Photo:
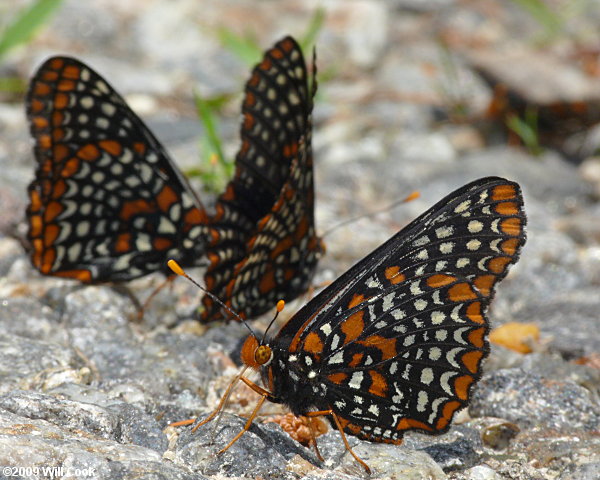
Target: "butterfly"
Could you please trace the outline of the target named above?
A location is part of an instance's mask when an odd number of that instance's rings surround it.
[[[315,232],[314,213],[313,161],[311,143],[313,98],[317,89],[315,60],[309,77],[301,48],[293,38],[288,36],[278,42],[264,54],[263,60],[255,67],[246,85],[242,109],[243,119],[241,130],[242,145],[237,155],[235,175],[215,204],[216,213],[210,220],[207,253],[210,263],[204,278],[207,289],[244,318],[253,318],[270,310],[279,299],[292,300],[307,290],[325,246]],[[204,295],[201,321],[206,322],[231,317],[208,295]]]
[[[310,139],[312,132],[311,113],[316,81],[308,91],[308,77],[300,46],[288,36],[266,52],[264,59],[254,70],[246,86],[242,111],[244,118],[241,129],[242,145],[236,159],[236,174],[216,203],[215,214],[210,214],[156,138],[108,82],[88,66],[70,57],[53,57],[44,62],[32,78],[26,104],[37,164],[35,177],[29,187],[29,205],[26,212],[32,264],[43,274],[72,278],[85,282],[128,281],[155,271],[167,272],[166,259],[174,258],[185,266],[201,265],[206,254],[210,263],[205,277],[209,290],[229,301],[248,319],[271,309],[270,297],[294,298],[307,289],[322,249],[314,229],[314,201]],[[203,322],[223,318],[204,298]],[[260,290],[268,295],[255,295],[255,284]]]
[[[26,107],[31,133],[35,141],[34,153],[37,163],[35,178],[28,187],[29,205],[26,212],[32,264],[43,274],[72,278],[85,282],[119,281],[128,280],[165,269],[166,259],[172,256],[188,266],[195,265],[204,253],[206,233],[207,214],[201,202],[157,139],[114,89],[102,77],[80,61],[67,57],[52,57],[42,64],[32,79],[26,99]]]
[[[497,177],[486,177],[468,184],[448,195],[347,271],[304,306],[271,338],[251,334],[244,342],[241,355],[245,367],[230,385],[216,410],[194,428],[206,424],[221,410],[235,382],[240,379],[262,397],[244,428],[221,452],[226,450],[247,430],[264,401],[285,404],[296,416],[326,416],[340,432],[347,449],[368,472],[370,468],[349,447],[346,434],[374,442],[400,444],[405,433],[412,430],[430,434],[447,432],[455,412],[467,406],[473,387],[480,378],[482,362],[489,352],[487,337],[489,326],[486,311],[494,295],[496,284],[505,277],[510,266],[517,261],[526,239],[526,218],[519,184]],[[263,388],[244,376],[247,369],[259,371]]]

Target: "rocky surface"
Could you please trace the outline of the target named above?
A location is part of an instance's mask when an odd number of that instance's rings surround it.
[[[409,433],[401,447],[349,440],[354,450],[374,470],[371,478],[480,480],[521,479],[591,480],[600,477],[600,328],[600,179],[594,131],[587,115],[574,131],[542,131],[553,139],[534,156],[508,136],[503,122],[485,116],[493,93],[480,71],[504,72],[508,53],[519,55],[505,81],[535,106],[543,101],[576,72],[578,81],[569,83],[569,98],[595,106],[599,80],[597,52],[599,11],[597,1],[579,2],[580,9],[550,24],[537,21],[512,2],[330,0],[325,2],[326,18],[317,38],[320,91],[317,101],[314,133],[318,231],[325,232],[342,220],[383,208],[418,188],[420,199],[338,228],[326,235],[327,255],[320,264],[315,284],[333,279],[442,196],[470,180],[487,175],[502,175],[522,183],[529,219],[527,245],[518,264],[500,286],[490,312],[492,327],[514,321],[534,323],[541,331],[528,356],[495,345],[468,412],[461,413],[448,433],[437,438]],[[62,466],[71,478],[168,478],[358,479],[366,476],[332,429],[318,439],[324,463],[275,424],[258,421],[223,455],[215,455],[241,430],[257,399],[255,393],[238,386],[221,417],[192,433],[190,427],[170,427],[171,422],[205,415],[215,407],[236,370],[235,354],[246,331],[239,325],[199,326],[190,318],[201,294],[181,279],[156,295],[140,323],[134,303],[121,286],[82,286],[70,281],[42,277],[32,269],[22,245],[27,184],[32,179],[34,162],[20,95],[0,92],[0,453],[1,477],[48,478],[40,469]],[[18,75],[24,79],[49,54],[69,53],[85,60],[106,76],[156,132],[183,169],[196,167],[202,128],[194,117],[192,93],[196,88],[206,95],[231,95],[235,99],[223,109],[221,133],[230,156],[238,147],[239,94],[249,67],[218,42],[217,27],[254,32],[263,48],[286,33],[301,36],[315,10],[315,2],[127,1],[80,2],[68,0],[33,40],[0,59],[0,77]],[[125,285],[142,302],[162,279],[153,275]],[[0,25],[5,25],[28,0],[21,0],[9,11],[0,10]],[[261,410],[266,418],[282,413],[280,406],[269,404]],[[290,303],[282,315],[285,321],[306,299]],[[544,74],[537,66],[564,65]],[[547,2],[559,13],[562,2]],[[254,324],[261,329],[269,318]]]

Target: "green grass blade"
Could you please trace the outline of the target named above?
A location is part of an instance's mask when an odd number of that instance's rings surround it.
[[[21,94],[26,92],[27,86],[26,82],[22,79],[17,77],[0,77],[0,92],[15,94]]]
[[[217,36],[222,46],[237,56],[245,63],[250,66],[252,66],[258,62],[262,55],[262,50],[255,36],[249,33],[248,33],[243,36],[238,35],[225,27],[221,27],[217,29]]]
[[[194,99],[198,115],[206,131],[206,137],[213,152],[217,155],[219,163],[224,165],[226,162],[219,137],[217,131],[216,123],[217,123],[211,107],[208,100],[204,99],[198,92],[194,92]]]
[[[517,135],[531,154],[536,155],[540,155],[543,150],[539,142],[539,139],[537,127],[537,112],[532,109],[527,109],[523,119],[514,113],[506,117],[506,126]]]
[[[556,14],[543,0],[512,0],[512,2],[531,15],[544,29],[547,36],[553,38],[562,31],[564,22],[560,15]]]
[[[315,11],[310,20],[309,24],[305,33],[302,38],[299,42],[304,52],[308,55],[308,53],[313,54],[308,50],[316,44],[316,39],[323,25],[326,15],[326,10],[322,7],[318,7]]]
[[[4,32],[0,35],[0,58],[4,55],[11,49],[19,44],[27,42],[33,36],[35,32],[61,4],[63,0],[36,0],[29,8],[23,9],[12,24],[8,26]]]

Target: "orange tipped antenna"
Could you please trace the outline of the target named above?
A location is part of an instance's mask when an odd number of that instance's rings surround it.
[[[269,330],[274,323],[279,314],[285,307],[285,302],[282,298],[277,302],[276,307],[276,312],[273,318],[268,325],[264,332],[263,337],[261,341],[261,345],[265,343],[266,336]]]
[[[258,339],[258,338],[254,332],[243,318],[239,314],[234,311],[222,301],[218,297],[201,285],[195,280],[187,274],[179,264],[175,260],[171,259],[167,261],[168,267],[176,274],[185,278],[202,290],[206,294],[212,299],[216,302],[228,312],[248,329],[251,335]]]
[[[405,197],[397,201],[392,203],[381,209],[361,214],[357,216],[343,221],[335,225],[324,232],[321,236],[323,238],[342,226],[352,223],[363,218],[379,214],[390,210],[401,204],[408,203],[420,197],[420,192],[415,190]]]

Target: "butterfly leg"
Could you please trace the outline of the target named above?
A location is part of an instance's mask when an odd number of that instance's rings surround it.
[[[241,378],[247,367],[246,367],[237,375],[236,375],[227,388],[215,410],[206,418],[195,426],[192,430],[192,433],[202,426],[211,421],[222,409],[229,397],[233,388],[237,382]],[[176,422],[174,422],[168,425],[173,427],[184,426],[189,425],[194,423],[197,419],[190,419]]]
[[[324,462],[324,459],[320,453],[318,447],[316,438],[316,434],[313,422],[313,418],[309,417],[307,417],[309,430],[311,436],[311,440],[312,444],[314,447],[315,453],[318,459],[322,462]]]
[[[255,417],[256,417],[266,399],[271,401],[275,400],[271,393],[257,385],[251,381],[244,377],[240,375],[240,380],[261,396],[261,397],[256,406],[249,417],[242,431],[241,431],[230,441],[228,445],[219,451],[218,454],[222,453],[229,449],[245,432],[249,430]]]
[[[332,409],[327,410],[308,412],[305,415],[308,417],[315,417],[325,415],[331,415],[341,435],[344,444],[346,448],[355,459],[359,463],[363,466],[368,474],[370,474],[371,470],[369,466],[361,459],[354,452],[350,446],[344,433],[343,428],[337,416]]]
[[[166,280],[162,282],[153,290],[145,301],[138,309],[138,315],[137,320],[141,322],[143,318],[145,312],[153,299],[164,287],[168,285],[172,286],[173,281],[176,277],[173,275],[168,275]]]

